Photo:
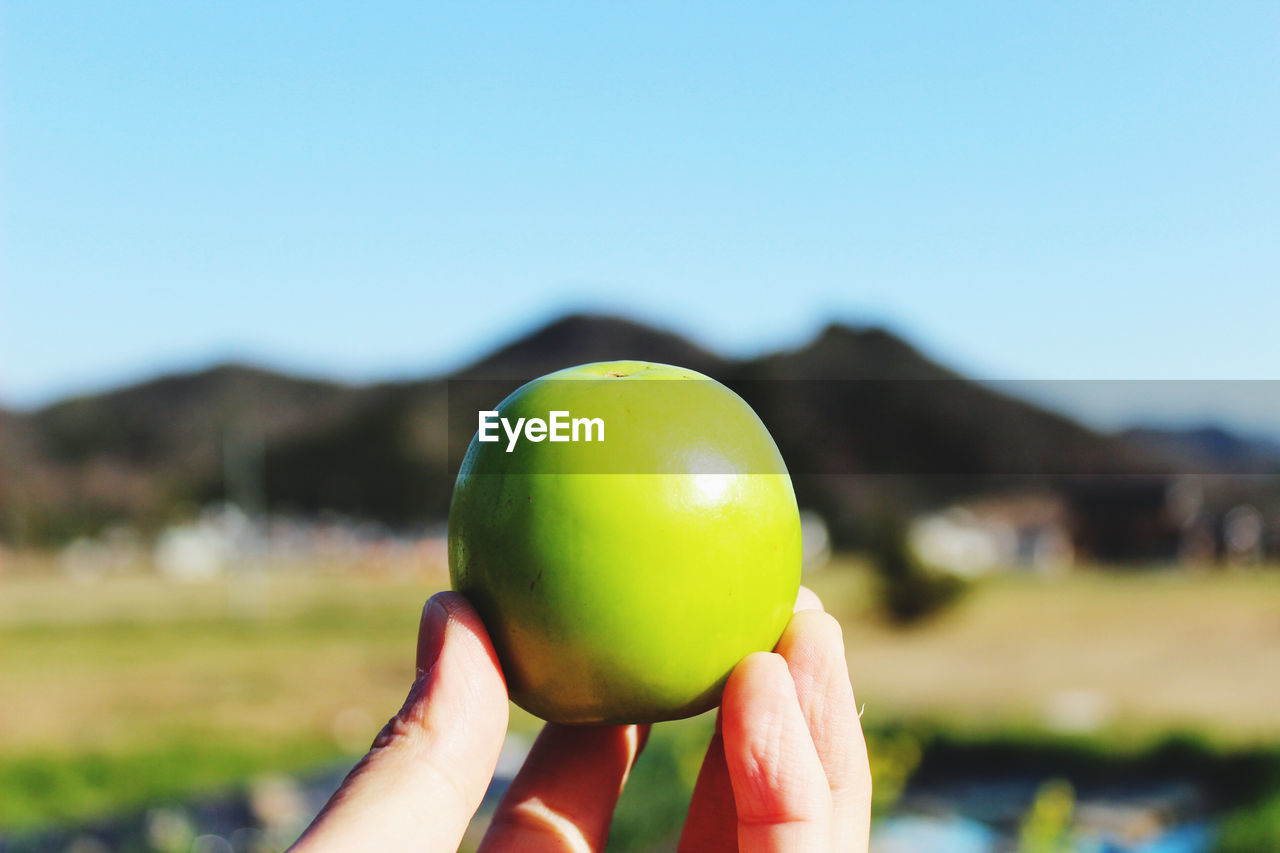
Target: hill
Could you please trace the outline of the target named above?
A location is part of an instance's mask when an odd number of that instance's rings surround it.
[[[450,378],[466,380],[512,380],[523,382],[562,368],[587,362],[632,359],[679,365],[716,377],[723,375],[731,363],[675,334],[617,317],[577,314],[572,314],[551,323],[460,370]]]
[[[572,315],[551,323],[450,375],[406,382],[351,386],[232,364],[60,402],[28,414],[0,413],[0,531],[8,541],[54,542],[120,517],[153,526],[200,503],[228,496],[279,511],[312,513],[327,509],[397,525],[419,525],[444,516],[452,480],[447,461],[461,439],[446,428],[449,409],[496,403],[464,399],[476,380],[497,380],[508,388],[571,363],[628,358],[682,364],[728,383],[752,403],[778,440],[805,502],[823,508],[841,531],[850,531],[872,500],[886,495],[915,506],[1011,478],[1020,482],[1103,474],[1150,474],[1160,469],[1160,461],[1136,443],[1093,432],[1068,419],[966,380],[885,330],[831,325],[805,347],[745,361],[727,360],[669,332],[613,317]]]
[[[1121,435],[1124,440],[1176,461],[1185,469],[1201,473],[1242,474],[1280,474],[1280,442],[1260,436],[1241,435],[1219,426],[1206,425],[1183,430],[1151,427],[1136,427],[1125,430]]]

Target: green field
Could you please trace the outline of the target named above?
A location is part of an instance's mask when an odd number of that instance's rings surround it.
[[[237,784],[264,772],[305,770],[360,752],[399,705],[412,677],[414,637],[421,603],[441,581],[394,575],[284,573],[266,577],[181,585],[145,574],[81,584],[43,570],[0,575],[0,828],[10,830],[84,817]],[[954,609],[912,630],[891,629],[876,613],[868,574],[855,561],[842,561],[807,580],[844,623],[854,683],[871,732],[880,792],[890,793],[919,750],[894,738],[905,723],[960,739],[1041,738],[1054,727],[1081,716],[1088,729],[1064,735],[1109,748],[1135,750],[1185,731],[1222,750],[1280,741],[1280,573],[1171,574],[1085,572],[1056,578],[1006,577],[977,584]],[[635,781],[652,795],[679,798],[696,772],[698,748],[706,734],[706,719],[663,728]],[[531,732],[536,722],[517,712],[513,726]],[[682,784],[661,784],[671,774]]]
[[[1280,571],[1270,569],[1247,572],[1083,571],[1057,577],[1005,576],[978,583],[955,607],[911,631],[891,630],[875,617],[866,573],[836,568],[807,579],[843,624],[854,685],[872,723],[890,723],[912,718],[946,722],[947,726],[998,730],[1014,724],[1036,729],[1081,703],[1107,731],[1150,738],[1181,731],[1196,731],[1220,743],[1280,742],[1280,632]]]

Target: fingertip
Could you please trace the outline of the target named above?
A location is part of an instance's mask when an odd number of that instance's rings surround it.
[[[824,652],[844,657],[844,645],[843,628],[837,619],[827,612],[818,610],[803,610],[794,613],[775,650],[785,658],[790,658],[787,652],[798,646],[803,645],[820,649]]]
[[[435,665],[443,645],[450,616],[445,604],[437,594],[426,601],[421,612],[416,654],[416,668],[419,675],[423,674]]]
[[[732,672],[726,684],[721,707],[721,728],[726,742],[741,744],[750,741],[759,722],[766,718],[777,720],[789,717],[790,706],[795,706],[795,717],[799,718],[800,714],[797,695],[785,659],[774,652],[756,652],[744,658]]]
[[[766,693],[782,685],[783,680],[790,684],[785,660],[778,653],[761,651],[750,654],[741,660],[731,673],[726,683],[718,721],[722,728],[728,724],[728,718],[742,703],[751,701],[756,693]]]
[[[428,599],[428,604],[435,601],[451,613],[475,613],[474,608],[466,597],[460,593],[453,590],[442,590],[435,593]]]
[[[488,633],[477,611],[465,596],[452,590],[444,590],[436,593],[429,597],[423,608],[424,623],[432,611],[442,611],[448,622],[454,622],[468,629],[469,632],[478,636],[488,644],[489,640]]]
[[[809,588],[803,585],[799,587],[795,603],[793,606],[793,613],[809,610],[825,611],[825,609],[818,595]]]
[[[434,593],[424,604],[420,625],[418,649],[418,670],[420,674],[429,669],[438,658],[451,626],[455,626],[461,631],[459,638],[466,638],[489,659],[483,668],[496,671],[505,688],[505,677],[490,636],[478,612],[465,596],[455,591],[448,590]]]
[[[856,713],[852,721],[844,719],[853,709],[853,696],[846,656],[842,625],[828,613],[816,611],[805,611],[795,614],[776,647],[776,651],[786,662],[803,710],[815,734],[825,729],[823,719],[838,716],[837,725],[856,724]]]
[[[758,651],[745,656],[731,674],[730,679],[738,678],[739,680],[757,672],[768,672],[771,668],[775,669],[784,662],[779,654],[769,651]]]

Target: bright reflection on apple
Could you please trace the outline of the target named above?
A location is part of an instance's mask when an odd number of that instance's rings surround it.
[[[698,448],[687,454],[684,461],[696,503],[703,505],[716,505],[731,499],[735,493],[741,474],[738,467],[720,453],[711,448]]]

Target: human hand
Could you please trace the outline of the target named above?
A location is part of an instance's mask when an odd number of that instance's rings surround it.
[[[794,617],[773,655],[763,653],[746,658],[727,682],[721,717],[696,786],[680,847],[686,851],[865,850],[870,797],[865,747],[854,707],[837,623],[825,614],[807,611]],[[298,851],[416,850],[436,853],[456,850],[493,774],[509,717],[505,684],[491,644],[475,610],[457,593],[440,593],[427,602],[420,625],[417,656],[418,676],[403,706],[291,850]],[[547,724],[502,800],[481,846],[481,851],[598,851],[604,847],[617,798],[648,734],[648,726],[565,726]],[[802,589],[801,601],[812,607],[817,599]]]
[[[726,685],[716,728],[699,773],[679,847],[681,853],[740,850],[746,853],[805,851],[864,853],[868,850],[872,786],[867,751],[849,678],[841,628],[812,592],[802,586],[792,618],[773,652],[750,655],[735,668]]]

